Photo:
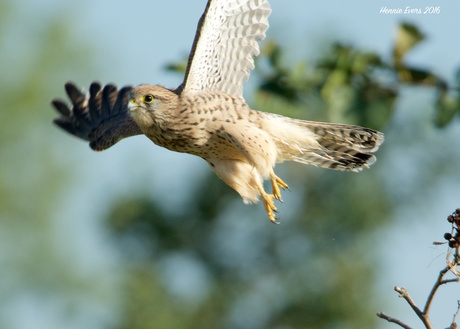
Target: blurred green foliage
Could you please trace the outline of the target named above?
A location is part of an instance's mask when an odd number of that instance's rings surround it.
[[[423,68],[417,68],[406,65],[404,61],[404,56],[413,48],[425,39],[424,34],[414,25],[406,23],[402,23],[399,27],[397,31],[395,43],[393,50],[393,62],[394,68],[398,76],[400,82],[412,85],[418,85],[436,88],[437,92],[435,122],[438,127],[443,127],[450,123],[456,115],[460,114],[460,68],[456,71],[454,86],[449,86],[446,81],[432,72]]]
[[[383,128],[393,113],[396,91],[379,80],[377,71],[386,69],[379,56],[375,53],[355,49],[351,46],[338,43],[333,44],[329,53],[314,65],[308,66],[303,63],[296,64],[293,68],[283,67],[282,60],[282,50],[279,45],[272,41],[265,46],[262,52],[267,59],[269,64],[268,70],[260,73],[263,80],[258,93],[257,98],[263,108],[278,101],[291,103],[298,109],[294,112],[306,112],[304,108],[314,108],[315,112],[303,115],[318,120],[335,121],[373,127],[378,130]],[[284,108],[282,103],[275,106]],[[277,111],[274,107],[268,111]]]
[[[61,205],[63,192],[71,179],[68,170],[74,159],[74,154],[66,153],[65,144],[50,124],[53,114],[49,109],[50,98],[63,88],[55,85],[55,81],[64,81],[69,73],[77,75],[91,71],[91,64],[85,64],[86,56],[91,54],[90,45],[80,40],[69,27],[65,19],[72,13],[61,12],[60,19],[53,19],[46,24],[34,25],[35,21],[23,17],[26,11],[13,2],[0,0],[0,96],[2,103],[0,114],[0,308],[0,328],[14,328],[19,323],[34,322],[29,316],[35,315],[35,319],[46,319],[47,315],[37,314],[46,308],[52,309],[54,314],[64,311],[68,321],[82,310],[81,301],[85,300],[88,304],[108,301],[102,295],[104,283],[85,275],[64,249],[59,234],[59,224],[56,220]],[[77,68],[71,73],[68,69],[69,62],[78,67],[86,66],[87,70]],[[40,311],[24,312],[42,307]],[[35,327],[47,324],[43,323],[34,323]]]

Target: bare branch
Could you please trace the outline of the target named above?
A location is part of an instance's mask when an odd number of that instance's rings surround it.
[[[400,294],[400,297],[404,298],[406,301],[424,324],[427,329],[433,329],[433,327],[429,318],[428,314],[423,312],[418,308],[413,300],[410,296],[406,288],[401,288],[397,286],[393,289]]]
[[[460,282],[460,272],[458,268],[460,261],[460,255],[459,251],[460,247],[460,207],[455,212],[448,216],[448,222],[452,224],[452,229],[450,233],[445,233],[444,237],[448,242],[449,247],[446,259],[447,266],[441,270],[427,298],[423,311],[417,306],[405,288],[396,286],[394,290],[399,293],[399,296],[405,299],[412,309],[423,323],[427,329],[434,329],[429,316],[430,309],[434,299],[434,297],[440,286],[446,284]],[[377,316],[390,322],[397,324],[402,327],[407,329],[411,328],[407,324],[397,319],[390,317],[381,311]],[[457,325],[455,321],[460,311],[460,301],[459,299],[457,310],[453,317],[453,321],[448,329],[456,329]],[[450,279],[444,279],[445,275],[450,272],[457,277]],[[435,242],[434,245],[439,245],[443,243]],[[453,254],[449,251],[453,250]]]
[[[460,282],[460,278],[455,278],[453,279],[447,279],[440,282],[440,285],[445,284],[451,283],[455,283]]]
[[[414,329],[398,319],[394,318],[393,318],[387,315],[383,312],[379,312],[381,313],[377,313],[377,316],[382,319],[386,320],[389,322],[394,323],[405,329]]]
[[[454,314],[452,322],[449,328],[450,329],[456,329],[457,327],[457,325],[455,321],[456,321],[456,317],[457,317],[460,311],[460,300],[458,300],[457,303],[458,303],[458,307],[456,313]]]
[[[449,271],[450,267],[448,266],[445,267],[445,268],[441,270],[438,276],[437,280],[434,285],[429,295],[428,296],[423,312],[423,314],[428,314],[433,300],[435,294],[438,289],[442,283],[444,275]]]
[[[458,264],[458,257],[456,257],[457,253],[455,255],[454,260],[452,263],[449,259],[449,252],[446,260],[448,265],[443,269],[440,271],[437,280],[434,285],[427,299],[423,312],[423,314],[428,315],[434,296],[441,285],[453,282],[460,282],[460,278],[459,277],[452,279],[448,279],[444,280],[444,276],[450,271],[452,271],[456,276],[458,272],[455,268]],[[457,246],[456,251],[458,251],[458,247]]]

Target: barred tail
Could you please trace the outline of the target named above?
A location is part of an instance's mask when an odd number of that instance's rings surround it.
[[[384,141],[384,137],[382,133],[371,129],[358,126],[297,120],[280,116],[274,116],[279,125],[276,132],[271,132],[277,143],[279,152],[278,157],[278,162],[287,161],[294,161],[331,169],[353,171],[359,171],[364,168],[368,168],[377,160],[373,154]],[[269,124],[269,129],[272,130],[274,124]]]

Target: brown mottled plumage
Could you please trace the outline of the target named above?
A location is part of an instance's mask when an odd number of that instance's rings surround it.
[[[331,169],[357,171],[367,168],[375,162],[373,154],[383,141],[383,134],[371,129],[356,126],[305,121],[257,111],[249,108],[242,96],[242,86],[254,64],[253,59],[259,52],[257,41],[264,38],[268,25],[268,17],[271,11],[267,0],[209,0],[205,12],[200,20],[183,83],[174,91],[159,86],[145,85],[133,88],[127,87],[117,90],[112,84],[102,88],[97,82],[91,85],[89,95],[82,93],[71,83],[66,84],[66,90],[72,102],[71,110],[62,101],[54,100],[53,104],[62,116],[54,121],[63,129],[89,142],[94,150],[104,150],[123,138],[143,133],[156,144],[171,150],[196,155],[206,160],[216,174],[240,194],[245,203],[256,202],[261,197],[270,220],[276,223],[274,199],[281,200],[280,190],[288,187],[274,172],[275,163],[294,161]],[[272,194],[264,192],[263,183],[264,179],[270,179],[272,186]]]

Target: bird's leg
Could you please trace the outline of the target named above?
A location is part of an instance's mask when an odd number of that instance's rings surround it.
[[[269,219],[272,223],[279,224],[274,213],[277,212],[277,208],[275,207],[274,202],[275,196],[272,194],[267,194],[264,190],[261,184],[258,184],[257,186],[263,202],[266,211],[269,218]]]
[[[283,201],[280,192],[280,188],[284,190],[285,189],[289,189],[287,184],[277,176],[276,175],[273,170],[271,170],[270,175],[271,182],[272,186],[273,194],[274,198],[282,202]]]

